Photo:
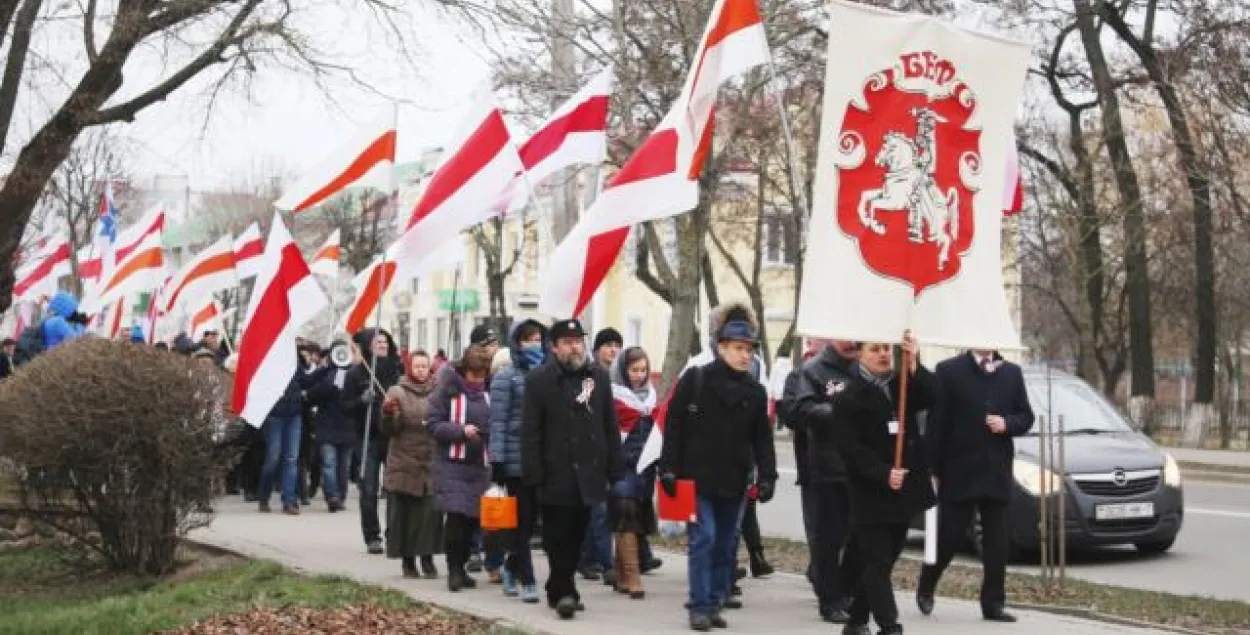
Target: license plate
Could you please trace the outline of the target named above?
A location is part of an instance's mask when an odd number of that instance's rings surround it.
[[[1099,521],[1133,519],[1154,517],[1154,502],[1139,502],[1135,503],[1107,504],[1095,506],[1095,519]]]

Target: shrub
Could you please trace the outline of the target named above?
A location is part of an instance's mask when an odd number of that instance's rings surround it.
[[[71,342],[35,359],[0,385],[0,455],[19,471],[18,490],[21,505],[38,521],[62,533],[77,556],[103,559],[113,569],[157,575],[173,570],[178,542],[189,530],[208,523],[206,511],[224,458],[214,451],[213,433],[221,424],[225,377],[182,356],[143,345],[94,339]]]

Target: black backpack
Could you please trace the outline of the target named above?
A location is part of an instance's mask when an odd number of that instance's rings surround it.
[[[45,350],[45,344],[43,322],[28,326],[22,330],[18,338],[13,359],[13,366],[20,366],[30,361]]]

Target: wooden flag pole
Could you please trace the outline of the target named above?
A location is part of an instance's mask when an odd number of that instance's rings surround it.
[[[905,444],[907,395],[908,391],[908,379],[911,369],[911,353],[904,348],[901,354],[901,370],[899,376],[899,393],[897,420],[898,426],[898,431],[895,442],[895,450],[894,469],[903,469],[903,455]]]

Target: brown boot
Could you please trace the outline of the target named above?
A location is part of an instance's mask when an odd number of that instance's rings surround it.
[[[613,587],[617,593],[625,594],[629,593],[626,583],[627,578],[624,569],[621,556],[622,556],[621,539],[626,534],[618,533],[613,533],[614,541],[614,548]]]
[[[641,567],[638,550],[638,538],[636,534],[630,533],[619,533],[617,537],[616,548],[623,576],[621,584],[632,599],[641,599],[645,597],[641,579]]]

